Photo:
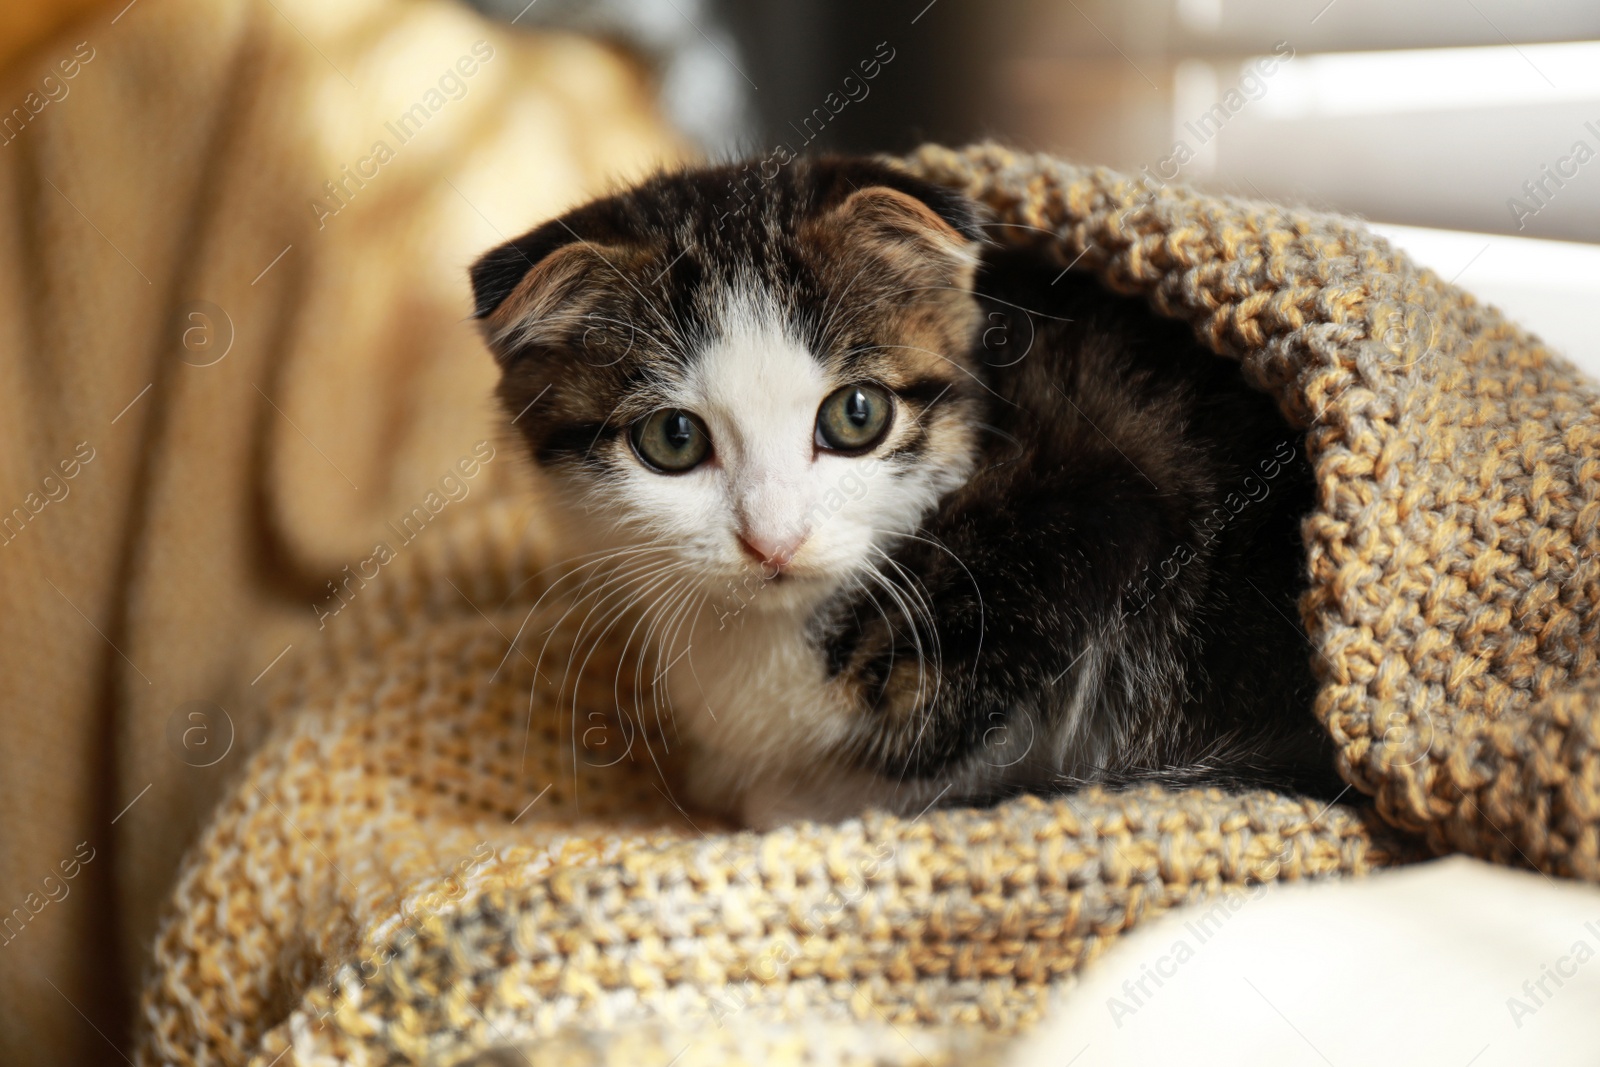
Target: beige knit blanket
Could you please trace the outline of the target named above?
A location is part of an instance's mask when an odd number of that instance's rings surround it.
[[[1319,499],[1304,528],[1312,586],[1301,607],[1322,688],[1314,712],[1336,739],[1350,792],[1333,807],[1262,793],[1093,791],[999,806],[740,834],[679,809],[617,707],[630,697],[603,651],[587,662],[579,692],[560,703],[532,694],[536,664],[565,666],[578,624],[532,606],[546,583],[533,503],[504,498],[463,509],[327,626],[320,651],[274,679],[274,728],[189,855],[162,926],[144,999],[140,1063],[360,1063],[715,1064],[993,1062],[1080,968],[1130,926],[1173,906],[1260,882],[1356,874],[1435,849],[1600,881],[1600,406],[1594,386],[1526,333],[1348,220],[1139,182],[1122,175],[985,146],[959,152],[929,146],[907,164],[988,204],[1001,223],[997,239],[1033,244],[1186,322],[1216,351],[1235,358],[1305,434]]]

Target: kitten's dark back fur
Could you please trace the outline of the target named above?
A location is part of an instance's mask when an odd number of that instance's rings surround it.
[[[986,318],[975,348],[989,392],[984,398],[987,438],[979,469],[895,555],[931,607],[941,652],[935,693],[906,658],[913,643],[908,620],[891,612],[892,630],[875,603],[846,603],[819,627],[834,669],[860,671],[882,702],[921,685],[923,715],[873,736],[862,757],[917,776],[941,775],[963,761],[991,730],[1017,730],[1016,709],[1034,707],[1043,718],[1064,715],[1084,684],[1091,714],[1107,737],[1104,760],[1067,771],[1059,785],[1158,778],[1173,784],[1263,785],[1331,796],[1339,787],[1330,740],[1309,714],[1316,687],[1297,606],[1307,567],[1299,523],[1312,509],[1314,484],[1300,442],[1268,397],[1246,384],[1237,364],[1206,351],[1183,324],[1158,316],[1141,300],[1111,293],[1086,273],[1067,272],[1029,251],[989,250],[978,285]]]

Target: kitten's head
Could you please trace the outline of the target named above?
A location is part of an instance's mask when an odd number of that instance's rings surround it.
[[[721,166],[658,176],[626,192],[590,203],[486,254],[472,268],[477,317],[504,372],[498,394],[535,460],[559,491],[570,534],[592,551],[646,547],[672,560],[680,577],[710,589],[763,587],[749,604],[758,611],[819,600],[880,556],[885,540],[914,529],[941,495],[965,479],[973,462],[979,386],[968,358],[979,316],[971,291],[980,236],[974,207],[959,195],[875,163],[850,160],[797,161],[787,167]]]

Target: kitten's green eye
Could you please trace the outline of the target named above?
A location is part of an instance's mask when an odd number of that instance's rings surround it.
[[[836,451],[855,452],[866,450],[880,441],[889,427],[894,408],[892,399],[886,391],[875,385],[864,383],[841,388],[827,397],[819,409],[817,423],[817,444]]]
[[[710,438],[702,422],[695,415],[680,409],[661,409],[634,423],[630,432],[630,439],[637,454],[649,466],[663,473],[683,473],[699,465],[710,454]]]

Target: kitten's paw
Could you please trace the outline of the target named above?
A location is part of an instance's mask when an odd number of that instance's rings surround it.
[[[935,700],[940,682],[938,662],[926,639],[911,633],[910,627],[891,614],[888,619],[880,618],[863,629],[845,671],[859,707],[888,727],[904,725],[918,718]]]

